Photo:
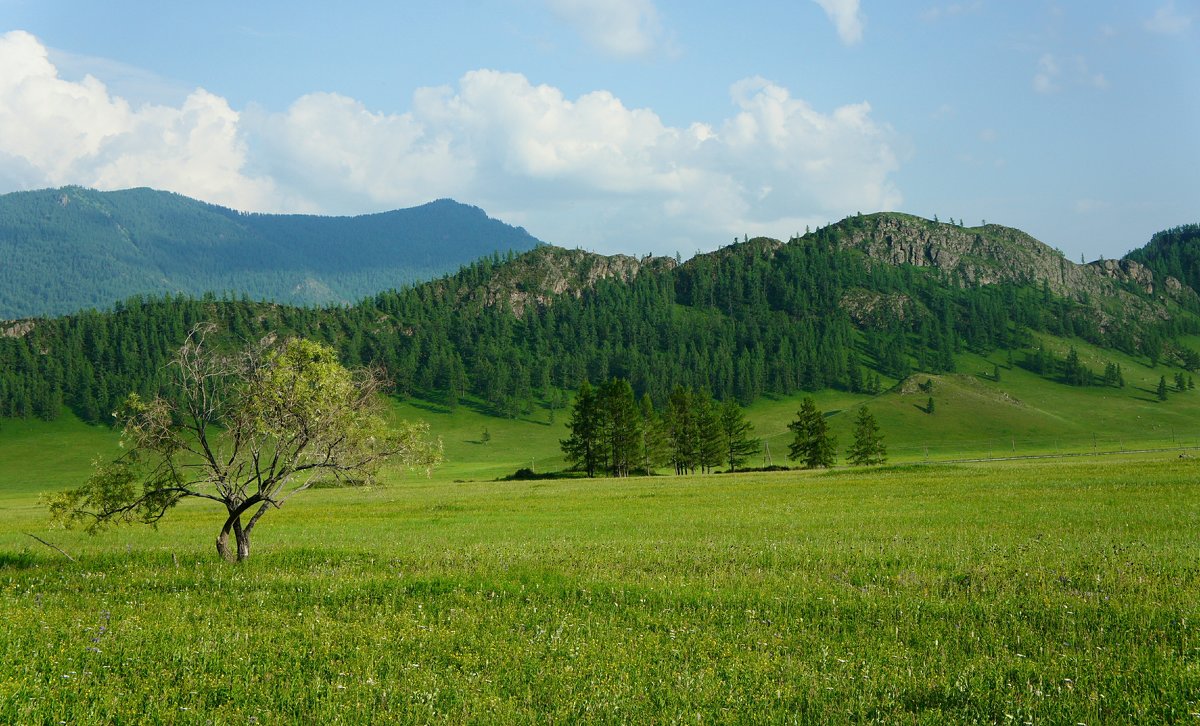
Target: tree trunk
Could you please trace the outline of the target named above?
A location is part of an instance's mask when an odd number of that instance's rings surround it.
[[[250,553],[250,543],[249,530],[262,512],[253,517],[250,524],[245,530],[241,523],[240,516],[248,509],[263,500],[261,496],[255,495],[236,505],[227,503],[229,515],[216,541],[216,547],[219,554],[224,560],[241,562],[248,558]],[[228,541],[231,532],[235,535],[236,553],[230,549]]]
[[[229,532],[229,526],[222,529],[216,540],[216,546],[219,556],[223,559],[231,562],[235,560],[235,554],[230,550],[228,542]]]
[[[217,553],[227,561],[243,562],[250,556],[250,540],[249,533],[243,529],[240,520],[240,515],[233,515],[226,523],[216,541]],[[231,549],[228,541],[231,530],[235,538],[236,551]]]

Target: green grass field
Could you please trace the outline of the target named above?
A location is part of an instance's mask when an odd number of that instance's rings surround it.
[[[263,520],[252,559],[240,567],[218,562],[211,544],[221,517],[205,506],[185,505],[158,529],[122,529],[93,538],[76,532],[35,530],[80,559],[75,564],[19,533],[39,526],[30,495],[1,501],[0,579],[0,723],[166,722],[708,722],[1141,723],[1192,720],[1200,708],[1200,503],[1195,495],[1198,464],[1169,454],[1084,459],[611,481],[449,482],[412,478],[371,490],[317,490]]]
[[[957,375],[933,376],[936,413],[922,411],[929,394],[908,387],[870,398],[834,392],[816,395],[845,449],[855,407],[866,402],[878,418],[896,466],[872,469],[596,480],[494,481],[519,467],[561,470],[565,412],[550,426],[544,409],[518,421],[486,417],[464,406],[452,413],[416,400],[396,405],[397,416],[426,419],[444,443],[448,462],[430,478],[390,472],[383,488],[311,491],[263,519],[250,561],[238,567],[218,561],[212,544],[223,517],[200,502],[185,503],[157,528],[123,528],[95,536],[50,528],[38,495],[80,483],[94,457],[116,454],[116,434],[72,419],[0,423],[0,723],[644,722],[1131,723],[1192,721],[1200,717],[1200,459],[1180,458],[1178,447],[1199,444],[1200,390],[1155,400],[1153,385],[1174,371],[1122,359],[1126,389],[1073,389],[1009,367],[991,381],[994,360],[961,356]],[[800,396],[759,401],[747,413],[783,464]],[[921,461],[1057,453],[1101,456],[925,465]],[[27,535],[46,539],[79,559],[75,564]],[[1099,352],[1080,344],[1083,359],[1102,368]],[[1152,454],[1106,454],[1132,448],[1162,449]]]

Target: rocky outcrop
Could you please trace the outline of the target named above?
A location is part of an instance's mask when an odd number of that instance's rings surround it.
[[[890,320],[904,321],[915,316],[916,305],[909,296],[900,293],[886,294],[860,288],[855,288],[844,293],[840,301],[841,305],[857,325],[880,327]]]
[[[605,256],[577,249],[572,250],[546,245],[524,254],[512,262],[498,269],[482,288],[464,292],[464,296],[490,307],[506,305],[519,317],[528,305],[542,306],[550,304],[556,297],[567,295],[578,298],[601,281],[612,279],[627,282],[645,272],[664,272],[674,268],[677,263],[673,258],[646,256],[641,258],[625,255]]]
[[[1182,301],[1186,298],[1195,298],[1195,292],[1185,286],[1176,277],[1168,276],[1162,277],[1161,286],[1156,292],[1154,273],[1146,266],[1132,259],[1124,258],[1119,260],[1101,260],[1089,263],[1098,273],[1121,284],[1138,289],[1148,295],[1153,295],[1157,292],[1169,298]]]
[[[1115,298],[1135,320],[1166,319],[1165,299],[1196,294],[1171,277],[1158,286],[1152,272],[1144,266],[1128,260],[1094,262],[1089,264],[1074,264],[1061,253],[1019,230],[992,224],[970,228],[930,221],[910,215],[884,213],[848,218],[823,232],[833,235],[840,247],[861,251],[871,261],[936,268],[961,284],[983,285],[1005,283],[1046,286],[1052,293],[1084,302]],[[1112,317],[1097,306],[1097,314],[1102,327],[1113,324]]]
[[[33,330],[36,324],[31,318],[26,320],[12,321],[0,321],[0,337],[15,338],[23,337]]]

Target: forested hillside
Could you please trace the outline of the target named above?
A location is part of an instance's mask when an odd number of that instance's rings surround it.
[[[0,319],[69,313],[92,307],[104,309],[133,295],[229,293],[299,305],[352,303],[383,289],[395,288],[451,272],[475,259],[496,252],[529,250],[540,243],[523,230],[486,217],[482,210],[444,199],[415,208],[355,217],[245,214],[174,194],[146,189],[107,192],[70,188],[0,195]]]
[[[1200,224],[1189,224],[1156,233],[1147,245],[1129,253],[1125,258],[1137,261],[1152,270],[1157,277],[1163,278],[1170,276],[1178,279],[1193,289],[1200,289]]]
[[[952,372],[956,352],[1008,350],[1010,361],[1069,385],[1118,385],[1117,376],[1089,370],[1037,347],[1035,332],[1078,338],[1125,353],[1197,369],[1200,357],[1178,338],[1200,330],[1199,319],[1172,298],[1128,284],[1055,292],[1047,281],[1034,278],[980,284],[933,265],[894,264],[850,243],[864,220],[852,219],[787,242],[755,238],[679,264],[667,258],[606,257],[550,247],[481,259],[449,277],[397,291],[384,292],[351,307],[303,308],[230,299],[134,298],[111,311],[11,324],[0,330],[0,415],[54,417],[63,403],[88,421],[103,421],[129,391],[153,392],[165,378],[164,363],[195,322],[217,321],[233,339],[295,333],[334,344],[346,363],[384,365],[398,392],[457,407],[465,399],[498,415],[515,416],[541,403],[556,406],[585,379],[598,383],[618,376],[661,406],[676,385],[747,403],[762,395],[831,388],[870,392],[916,372]]]

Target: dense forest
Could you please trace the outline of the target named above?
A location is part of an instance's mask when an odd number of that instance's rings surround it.
[[[1200,290],[1200,224],[1189,224],[1156,233],[1147,245],[1129,253],[1127,257],[1143,264],[1150,268],[1158,279],[1167,276],[1174,277],[1195,290]]]
[[[216,321],[234,342],[272,334],[296,334],[333,344],[348,365],[383,365],[400,395],[420,397],[454,407],[466,402],[506,417],[531,412],[538,403],[559,408],[582,381],[626,380],[639,400],[644,395],[661,409],[678,387],[745,404],[763,395],[832,388],[871,392],[914,371],[953,372],[956,351],[1023,351],[1018,360],[1045,376],[1074,385],[1117,385],[1111,371],[1089,372],[1036,346],[1034,332],[1079,338],[1129,353],[1197,368],[1200,356],[1173,341],[1200,328],[1190,312],[1138,326],[1105,324],[1092,303],[1053,294],[1044,284],[966,285],[950,281],[937,268],[876,264],[857,251],[840,248],[828,228],[782,244],[761,238],[631,276],[603,279],[553,295],[531,296],[565,251],[545,246],[526,253],[487,256],[441,280],[376,295],[353,306],[310,308],[214,297],[133,298],[111,310],[0,326],[0,416],[55,417],[64,404],[88,422],[103,422],[129,391],[152,393],[165,383],[169,357],[196,322]]]
[[[453,271],[474,259],[500,251],[527,251],[540,243],[525,231],[490,218],[480,209],[444,199],[415,208],[355,217],[248,214],[147,188],[108,193],[70,187],[0,195],[0,319],[68,313],[91,307],[105,307],[136,294],[185,294],[198,296],[210,291],[240,291],[259,298],[294,304],[325,304],[355,301],[381,290],[419,282]]]

